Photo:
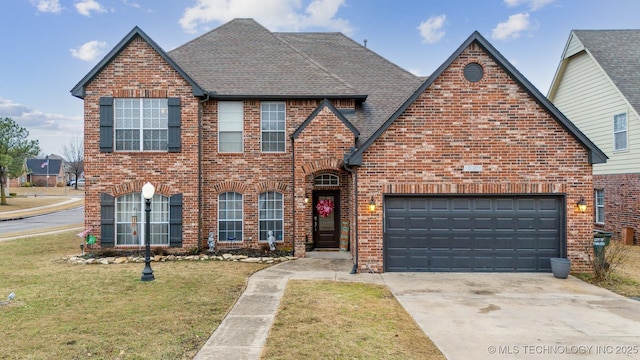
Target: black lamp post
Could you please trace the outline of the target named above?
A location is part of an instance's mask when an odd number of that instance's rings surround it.
[[[150,223],[151,203],[155,190],[154,186],[148,182],[142,187],[142,194],[145,200],[145,214],[146,212],[145,221],[145,266],[142,272],[141,281],[153,281],[155,278],[153,274],[150,263],[151,262],[150,255]]]

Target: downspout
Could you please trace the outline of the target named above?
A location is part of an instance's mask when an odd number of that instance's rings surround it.
[[[350,273],[352,274],[356,274],[358,270],[358,263],[359,259],[358,254],[358,190],[357,171],[352,169],[345,163],[342,167],[353,176],[354,180],[354,188],[355,206],[354,217],[355,215],[354,234],[355,262],[352,269]]]
[[[295,196],[295,147],[295,141],[293,137],[291,137],[292,161],[292,224],[293,228],[292,235],[292,256],[295,256],[296,226],[296,213],[295,209],[296,205]]]
[[[203,224],[202,217],[203,200],[202,191],[202,179],[203,173],[202,154],[203,138],[202,140],[203,118],[203,104],[209,100],[210,96],[208,92],[203,100],[199,100],[198,105],[198,237],[197,246],[200,253],[202,250],[202,228]]]

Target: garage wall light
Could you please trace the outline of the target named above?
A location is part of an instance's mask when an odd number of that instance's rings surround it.
[[[307,204],[309,203],[309,199],[308,194],[305,193],[304,199],[304,203]]]
[[[577,204],[578,210],[582,213],[586,212],[587,208],[587,204],[584,199],[584,197],[581,197],[581,199]]]
[[[374,200],[373,196],[372,196],[370,201],[368,205],[368,208],[369,212],[375,212],[376,208],[376,204]]]

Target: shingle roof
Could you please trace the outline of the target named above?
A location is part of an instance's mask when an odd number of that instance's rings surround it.
[[[43,166],[43,164],[47,163],[47,159],[30,158],[26,160],[28,172],[34,175],[52,175],[59,174],[63,161],[60,159],[48,158],[48,166]]]
[[[585,48],[591,54],[621,92],[638,113],[640,113],[640,30],[573,30],[573,32]]]
[[[363,94],[314,62],[252,19],[235,19],[169,52],[170,56],[178,63],[205,89],[216,96],[274,96],[301,97],[354,96]]]
[[[346,115],[361,133],[360,141],[371,135],[403,102],[422,83],[421,79],[392,63],[340,33],[293,33],[271,32],[251,19],[235,19],[169,52],[170,56],[194,79],[213,96],[219,98],[245,98],[249,97],[276,98],[358,98],[365,101],[355,114]]]

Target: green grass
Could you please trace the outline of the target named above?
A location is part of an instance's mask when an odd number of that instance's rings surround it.
[[[304,359],[308,360],[323,359],[446,359],[396,300],[386,287],[368,284],[325,281],[301,281],[289,281],[277,315],[268,337],[266,346],[262,354],[262,359]]]
[[[233,262],[191,261],[152,263],[156,281],[146,283],[139,281],[143,264],[95,265],[72,265],[60,260],[65,255],[79,253],[78,239],[72,232],[0,243],[0,300],[4,300],[11,291],[18,295],[12,302],[0,306],[1,358],[11,359],[191,359],[206,341],[243,291],[248,276],[266,265]]]

